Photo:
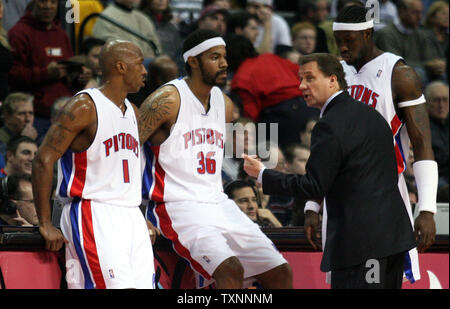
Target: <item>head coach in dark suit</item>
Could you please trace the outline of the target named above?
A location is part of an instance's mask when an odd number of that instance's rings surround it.
[[[313,200],[326,198],[328,218],[325,249],[322,257],[321,270],[325,272],[332,271],[331,288],[401,288],[404,258],[404,253],[416,245],[414,233],[397,185],[397,174],[395,154],[392,145],[392,133],[386,121],[378,112],[355,100],[348,94],[344,73],[338,59],[328,54],[311,54],[300,59],[300,71],[301,89],[308,106],[321,109],[321,118],[312,131],[311,155],[306,167],[306,175],[289,175],[268,169],[256,158],[244,155],[246,172],[263,183],[264,194],[288,195]]]

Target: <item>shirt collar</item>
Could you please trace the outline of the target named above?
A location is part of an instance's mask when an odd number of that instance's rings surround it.
[[[328,99],[323,106],[320,113],[320,118],[322,118],[323,114],[326,109],[326,108],[331,101],[337,96],[343,92],[343,90],[341,90],[335,93],[331,96]]]

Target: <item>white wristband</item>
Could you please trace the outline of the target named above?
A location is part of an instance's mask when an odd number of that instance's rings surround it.
[[[304,212],[305,213],[309,210],[315,212],[315,213],[319,213],[321,208],[320,204],[317,203],[313,201],[308,201],[305,203]]]
[[[413,169],[417,187],[418,197],[418,203],[419,211],[427,211],[435,214],[437,210],[436,206],[438,183],[438,166],[436,161],[428,160],[421,160],[423,161],[418,161],[413,164]]]

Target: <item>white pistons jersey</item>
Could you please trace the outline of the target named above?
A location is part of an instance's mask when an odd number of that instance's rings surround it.
[[[180,98],[180,106],[176,122],[172,128],[169,137],[160,145],[152,145],[147,141],[143,147],[143,181],[142,191],[144,199],[160,202],[195,201],[197,202],[216,203],[226,200],[227,196],[223,193],[221,172],[224,153],[225,138],[225,102],[223,92],[217,87],[212,87],[210,94],[210,108],[206,112],[203,105],[192,92],[183,78],[166,83],[177,88]]]
[[[386,52],[364,65],[358,73],[353,66],[347,65],[343,60],[342,63],[346,77],[349,92],[352,97],[376,109],[385,119],[391,127],[394,138],[395,154],[396,154],[398,174],[401,174],[406,168],[406,162],[409,152],[409,139],[406,127],[403,122],[398,116],[396,112],[392,96],[391,82],[393,69],[396,63],[403,58],[388,52]]]
[[[404,178],[402,173],[405,171],[407,159],[409,154],[410,142],[406,126],[404,122],[397,114],[392,95],[392,75],[394,67],[398,61],[403,60],[401,56],[386,52],[368,62],[357,72],[355,68],[346,64],[345,61],[341,61],[345,73],[348,86],[348,91],[352,97],[374,108],[383,116],[390,126],[392,131],[399,178],[398,186],[411,221],[412,225],[414,224],[408,192]],[[414,248],[407,254],[405,262],[406,262],[405,275],[411,282],[420,279],[417,250]],[[426,103],[418,101],[417,104]]]
[[[58,176],[57,195],[61,198],[78,198],[120,206],[129,207],[138,207],[141,203],[141,184],[139,180],[141,175],[140,166],[140,148],[137,121],[134,110],[129,101],[125,99],[126,111],[124,115],[120,108],[102,94],[100,90],[92,88],[82,91],[77,94],[86,94],[90,96],[95,105],[97,116],[97,131],[94,139],[86,151],[75,153],[69,150],[58,160]]]

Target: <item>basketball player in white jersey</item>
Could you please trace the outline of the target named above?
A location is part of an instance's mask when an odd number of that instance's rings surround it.
[[[50,128],[33,163],[33,188],[40,226],[39,230],[46,242],[46,249],[54,251],[59,250],[65,242],[66,253],[67,283],[69,288],[154,288],[154,274],[153,255],[149,233],[145,219],[139,207],[141,203],[140,158],[140,149],[138,129],[138,109],[126,99],[127,93],[136,92],[144,85],[146,74],[141,50],[133,43],[122,41],[113,41],[106,44],[102,50],[100,60],[104,81],[104,86],[82,91],[73,97],[63,108],[54,124]],[[53,166],[58,160],[58,182],[56,192],[64,206],[61,218],[61,227],[62,233],[51,224],[50,205],[53,170]]]
[[[415,231],[418,242],[417,249],[412,249],[405,258],[405,275],[412,283],[420,278],[417,250],[422,252],[432,245],[435,239],[436,229],[433,216],[436,212],[436,200],[438,181],[438,170],[432,149],[429,121],[420,80],[414,70],[399,56],[377,49],[373,41],[373,20],[366,20],[367,10],[363,7],[355,5],[343,8],[337,17],[333,25],[334,35],[339,48],[348,86],[349,93],[356,99],[374,108],[381,113],[392,129],[394,146],[396,151],[399,179],[398,185]],[[413,148],[415,161],[413,165],[415,178],[417,182],[419,215],[414,222],[408,192],[403,174],[409,150],[410,140]],[[318,222],[317,216],[313,214],[321,208],[316,204],[309,202],[305,210],[309,217],[306,221]],[[310,228],[317,230],[317,226]],[[324,218],[326,211],[324,207]]]
[[[264,288],[292,288],[292,270],[280,253],[276,250],[273,244],[247,216],[241,212],[238,206],[223,193],[221,174],[225,139],[225,123],[232,119],[232,101],[216,86],[224,86],[227,78],[227,67],[225,42],[216,32],[205,30],[197,30],[188,37],[184,44],[184,58],[188,76],[182,79],[172,81],[158,89],[146,99],[140,108],[140,137],[144,147],[146,161],[143,165],[143,186],[144,198],[151,200],[147,217],[157,225],[163,235],[171,240],[175,251],[189,262],[192,268],[206,280],[215,280],[217,289],[242,288],[245,278],[254,277],[260,281]]]

